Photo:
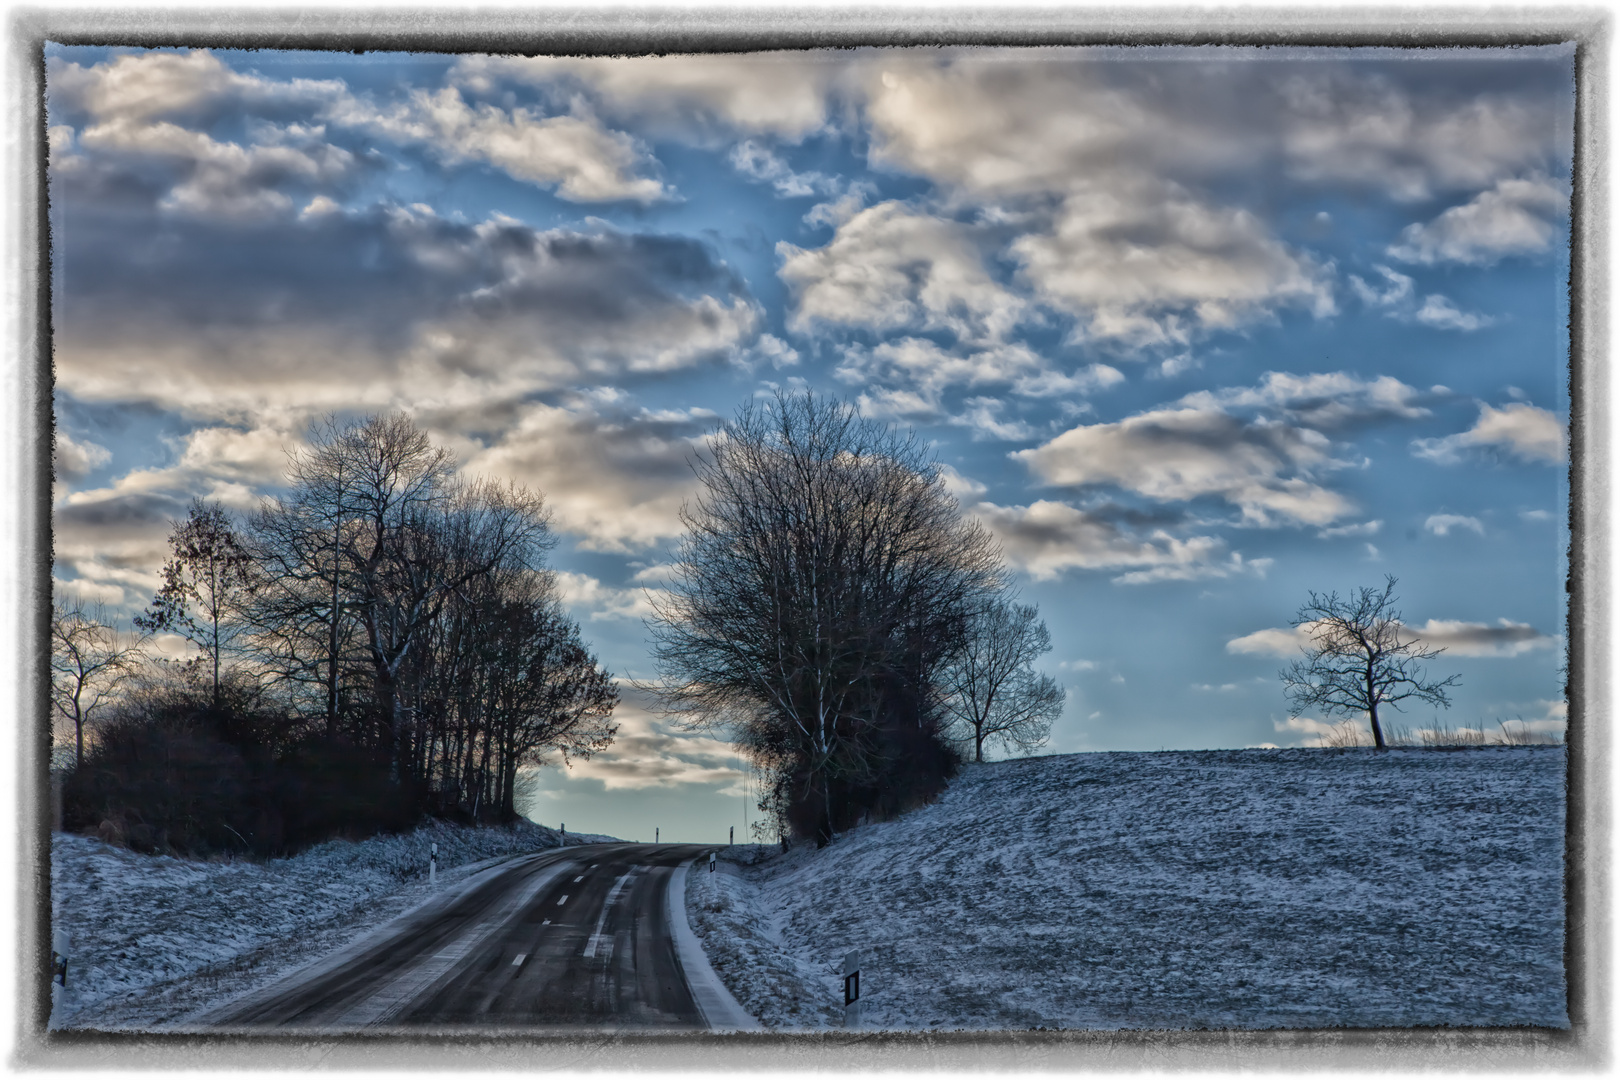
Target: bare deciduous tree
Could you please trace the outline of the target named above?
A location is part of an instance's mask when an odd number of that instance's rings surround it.
[[[1367,714],[1377,749],[1387,746],[1377,713],[1384,704],[1399,711],[1401,701],[1414,699],[1442,707],[1451,705],[1446,689],[1458,683],[1456,674],[1440,681],[1430,680],[1420,663],[1436,658],[1445,650],[1423,645],[1420,639],[1405,628],[1395,604],[1396,577],[1386,576],[1385,588],[1362,587],[1349,597],[1311,593],[1291,625],[1305,629],[1312,643],[1302,647],[1304,655],[1280,673],[1292,710],[1297,714],[1312,707],[1337,715]]]
[[[666,705],[700,725],[725,726],[773,778],[775,795],[767,800],[779,817],[791,807],[816,820],[809,827],[823,841],[869,806],[882,777],[929,771],[929,742],[939,731],[933,676],[960,641],[972,606],[1001,588],[999,556],[987,532],[963,519],[939,472],[914,441],[860,417],[849,406],[805,394],[747,406],[714,437],[694,467],[704,490],[682,513],[688,530],[665,596],[655,598],[651,628],[663,682],[656,688]]]
[[[1028,751],[1045,743],[1065,701],[1066,693],[1051,677],[1034,672],[1033,661],[1051,649],[1049,633],[1035,607],[993,601],[974,612],[961,647],[942,671],[941,683],[946,710],[973,745],[973,760],[982,762],[986,740]]]
[[[52,634],[52,701],[57,713],[73,725],[75,732],[75,769],[84,765],[84,729],[115,696],[120,687],[136,672],[146,636],[125,641],[109,622],[101,603],[86,606],[82,599],[58,599],[53,607]]]
[[[216,502],[195,500],[185,522],[177,522],[170,538],[172,555],[162,570],[163,583],[147,610],[133,619],[136,628],[148,633],[175,632],[203,651],[211,667],[212,702],[217,709],[220,703],[220,676],[222,660],[245,632],[241,616],[254,588],[256,564],[246,547],[241,543],[222,506]]]
[[[309,450],[291,456],[292,490],[287,499],[268,502],[253,519],[256,550],[269,582],[254,612],[263,652],[272,665],[292,679],[321,686],[329,735],[335,733],[343,680],[365,677],[397,768],[409,755],[400,696],[401,668],[451,596],[477,578],[504,566],[531,567],[553,543],[541,497],[515,487],[459,481],[453,474],[454,461],[408,418],[395,414],[344,425],[331,421],[314,432]]]

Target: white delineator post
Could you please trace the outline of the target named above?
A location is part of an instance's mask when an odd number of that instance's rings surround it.
[[[429,877],[430,887],[434,886],[436,882],[436,866],[437,846],[436,842],[431,844],[430,855],[430,873]]]
[[[711,851],[709,856],[708,869],[710,873],[714,873],[716,869],[716,852]]]
[[[61,985],[65,988],[67,980],[68,954],[70,943],[69,934],[64,930],[54,930],[52,937],[52,975],[53,981],[59,980]]]
[[[845,1012],[844,1027],[849,1028],[859,1027],[860,1022],[860,955],[858,951],[849,951],[844,958],[844,984]]]

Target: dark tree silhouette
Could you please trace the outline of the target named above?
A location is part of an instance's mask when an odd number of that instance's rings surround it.
[[[1449,709],[1450,701],[1445,689],[1458,683],[1456,674],[1439,681],[1430,680],[1420,663],[1436,658],[1445,650],[1426,646],[1403,625],[1394,594],[1397,578],[1387,575],[1385,588],[1363,587],[1347,598],[1312,593],[1291,624],[1306,631],[1312,643],[1301,647],[1305,655],[1280,673],[1292,711],[1296,714],[1313,707],[1338,715],[1367,714],[1377,749],[1386,745],[1377,712],[1385,704],[1399,711],[1401,701],[1414,699]]]
[[[986,740],[1028,751],[1045,743],[1065,701],[1066,693],[1051,677],[1034,672],[1032,663],[1051,648],[1049,633],[1034,607],[995,601],[974,612],[961,647],[941,673],[947,711],[973,746],[973,760],[982,762]]]
[[[80,599],[58,599],[53,606],[51,672],[51,697],[56,713],[73,725],[75,732],[75,769],[82,768],[84,761],[84,730],[113,699],[121,686],[135,674],[142,655],[143,635],[132,641],[122,641],[117,630],[109,623],[100,604],[87,605]]]
[[[234,530],[221,504],[212,501],[194,500],[185,521],[176,523],[170,538],[172,555],[162,570],[163,583],[147,610],[133,619],[135,627],[148,633],[175,632],[203,651],[211,671],[211,697],[216,708],[220,705],[222,659],[241,638],[245,628],[240,617],[255,587],[255,561]]]
[[[824,842],[861,815],[930,796],[954,767],[943,741],[935,680],[940,667],[960,644],[971,609],[1002,588],[999,557],[987,531],[963,519],[939,472],[913,439],[861,418],[847,405],[805,394],[747,406],[715,436],[694,467],[704,490],[682,513],[688,529],[665,595],[653,597],[655,617],[650,621],[662,682],[654,688],[670,711],[685,713],[694,724],[727,728],[773,782],[763,806],[784,826]]]

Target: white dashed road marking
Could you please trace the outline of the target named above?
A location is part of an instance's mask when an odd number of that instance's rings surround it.
[[[565,903],[568,898],[568,894],[563,894],[557,903],[557,906],[561,906]]]
[[[517,954],[513,962],[512,966],[521,966],[526,958],[526,954]]]
[[[583,881],[583,875],[575,877],[574,882],[577,883]]]

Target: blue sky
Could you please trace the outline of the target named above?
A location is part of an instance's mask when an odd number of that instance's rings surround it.
[[[834,394],[929,441],[965,511],[995,531],[1026,600],[1039,604],[1055,645],[1042,666],[1069,690],[1050,752],[1311,745],[1326,718],[1289,716],[1276,674],[1296,647],[1287,624],[1308,593],[1399,581],[1406,624],[1445,652],[1435,671],[1462,677],[1449,713],[1410,712],[1398,723],[1561,728],[1566,499],[1568,206],[1574,100],[1572,50],[914,49],[616,59],[51,48],[47,66],[58,437],[55,518],[57,586],[129,615],[151,599],[171,519],[199,494],[244,511],[281,483],[285,455],[321,415],[404,409],[475,474],[514,479],[546,493],[561,540],[554,561],[586,636],[616,676],[651,678],[643,617],[678,536],[693,449],[744,401],[783,386]],[[746,780],[727,744],[669,726],[627,688],[617,746],[590,762],[542,775],[533,816],[633,838],[718,839],[745,820]]]

